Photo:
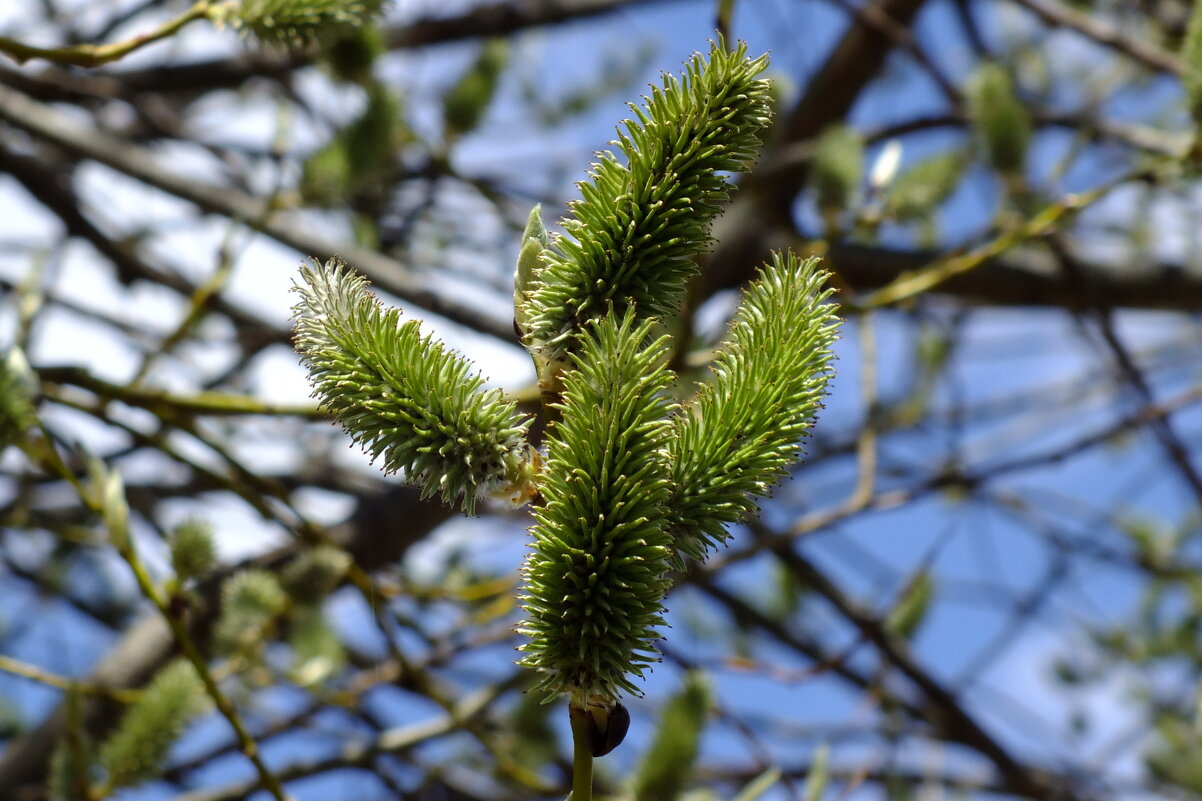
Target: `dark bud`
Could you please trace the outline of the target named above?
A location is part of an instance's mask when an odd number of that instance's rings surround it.
[[[599,708],[590,710],[588,721],[589,749],[594,757],[604,756],[612,751],[624,740],[630,725],[630,716],[628,710],[619,702],[615,702],[609,709]]]
[[[191,610],[192,604],[191,599],[186,591],[182,590],[178,590],[171,593],[168,599],[167,608],[171,617],[177,620],[182,620]]]

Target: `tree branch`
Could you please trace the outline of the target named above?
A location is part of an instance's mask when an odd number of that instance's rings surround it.
[[[177,174],[158,165],[153,153],[120,140],[99,129],[77,125],[60,113],[9,88],[0,86],[0,119],[5,121],[63,149],[75,156],[98,162],[163,191],[193,203],[206,212],[222,215],[245,224],[302,253],[324,260],[340,255],[366,276],[380,289],[415,305],[504,341],[516,341],[510,319],[490,319],[478,308],[460,302],[446,291],[433,289],[428,281],[414,274],[402,264],[371,249],[351,244],[335,244],[311,232],[303,224],[286,220],[268,204],[235,189],[203,183],[195,178]]]
[[[1120,28],[1116,28],[1058,3],[1054,0],[1014,0],[1017,4],[1025,8],[1050,25],[1070,29],[1099,44],[1115,51],[1153,70],[1178,76],[1184,75],[1189,67],[1184,61],[1175,55],[1130,36]]]
[[[877,648],[883,658],[895,667],[919,688],[932,704],[934,714],[933,721],[953,739],[973,747],[992,761],[1006,786],[1015,793],[1025,797],[1047,801],[1063,801],[1082,798],[1077,791],[1065,785],[1064,779],[1022,763],[980,725],[962,706],[955,696],[913,660],[903,642],[886,631],[880,620],[854,603],[819,569],[789,544],[774,548],[773,552],[797,578],[824,598],[868,640]]]

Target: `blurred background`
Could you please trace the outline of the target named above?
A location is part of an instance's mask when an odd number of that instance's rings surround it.
[[[680,792],[694,799],[733,798],[762,776],[765,799],[1014,797],[1048,800],[1202,796],[1202,752],[1196,737],[1202,608],[1202,327],[1202,213],[1194,132],[1201,62],[1182,49],[1192,8],[1184,0],[448,0],[387,5],[379,23],[310,48],[280,48],[203,22],[96,69],[0,59],[0,350],[20,349],[34,370],[38,420],[66,454],[92,453],[124,479],[136,545],[155,579],[170,582],[169,531],[208,525],[217,543],[217,565],[176,592],[190,627],[271,767],[297,799],[562,799],[571,785],[565,710],[522,692],[528,680],[513,664],[527,513],[499,508],[461,519],[381,474],[315,406],[290,340],[291,288],[302,258],[341,255],[394,304],[474,360],[492,385],[529,396],[534,370],[512,332],[512,275],[521,225],[536,202],[553,223],[636,99],[721,31],[771,55],[778,114],[762,157],[718,223],[687,313],[692,339],[682,383],[698,380],[743,285],[775,247],[824,256],[845,317],[831,391],[798,469],[710,561],[681,573],[670,599],[662,662],[646,680],[627,742],[596,765],[601,795],[651,799],[635,776],[666,706],[693,669],[709,681],[700,754]],[[67,730],[103,739],[121,708],[100,686],[139,687],[175,652],[171,636],[73,488],[12,446],[0,457],[0,800],[46,799],[54,745]],[[249,644],[222,646],[222,585],[248,566],[294,578],[315,537],[341,545],[362,579],[328,587],[302,616],[275,612]],[[189,801],[268,797],[225,720],[208,712],[187,729],[158,777],[111,797]],[[189,4],[164,0],[42,0],[0,8],[0,35],[34,45],[124,41],[184,12]]]

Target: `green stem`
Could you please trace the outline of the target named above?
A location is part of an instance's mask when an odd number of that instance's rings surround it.
[[[142,695],[140,690],[106,686],[85,681],[78,681],[46,670],[34,665],[0,654],[0,671],[25,678],[63,691],[105,696],[121,703],[133,703]]]
[[[209,416],[267,415],[298,416],[308,419],[324,419],[329,416],[313,404],[272,404],[250,396],[210,391],[203,391],[190,395],[177,395],[160,389],[110,383],[91,374],[81,368],[65,366],[44,368],[37,373],[44,383],[43,390],[55,395],[55,385],[71,384],[107,400],[115,400],[127,405],[146,409],[161,417],[174,420],[182,416],[204,415]]]
[[[0,37],[0,52],[7,55],[19,63],[38,58],[61,64],[83,67],[95,67],[117,60],[146,45],[169,37],[190,22],[206,17],[210,12],[212,4],[209,0],[199,0],[190,9],[151,32],[135,36],[125,41],[108,44],[83,44],[59,47],[37,47],[6,37]]]
[[[1004,231],[994,238],[967,253],[950,255],[919,270],[902,273],[892,282],[873,293],[860,304],[842,304],[845,310],[854,311],[891,305],[927,292],[946,281],[976,268],[1030,240],[1046,236],[1055,231],[1058,223],[1071,214],[1079,212],[1105,197],[1117,187],[1138,180],[1157,180],[1166,169],[1174,169],[1179,162],[1175,159],[1167,158],[1138,168],[1089,191],[1066,195],[1023,223]]]
[[[589,713],[586,709],[569,706],[569,713],[574,745],[573,762],[573,786],[571,801],[592,801],[593,777],[593,757],[589,745],[589,732],[588,725]]]

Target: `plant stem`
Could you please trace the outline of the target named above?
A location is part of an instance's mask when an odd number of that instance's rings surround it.
[[[190,9],[151,32],[138,35],[124,41],[110,44],[85,44],[57,47],[35,47],[7,37],[0,37],[0,53],[6,54],[20,64],[32,59],[40,58],[60,64],[84,67],[95,67],[117,60],[150,43],[167,38],[192,21],[206,17],[210,11],[211,0],[199,0]]]
[[[37,374],[43,382],[43,391],[58,396],[58,386],[73,385],[97,396],[105,401],[114,400],[130,406],[146,409],[159,416],[172,420],[202,416],[272,415],[302,417],[308,419],[325,419],[329,416],[314,404],[279,404],[267,403],[255,397],[207,390],[191,394],[175,394],[157,388],[107,382],[78,367],[64,366],[46,368]]]
[[[571,801],[592,801],[593,757],[589,745],[588,722],[589,712],[585,709],[569,705],[570,720],[574,746],[573,761],[573,785]]]
[[[121,703],[134,703],[141,695],[141,690],[116,687],[108,687],[84,681],[80,681],[56,674],[34,665],[0,654],[0,671],[23,677],[64,691],[73,690],[82,693],[105,696]]]

